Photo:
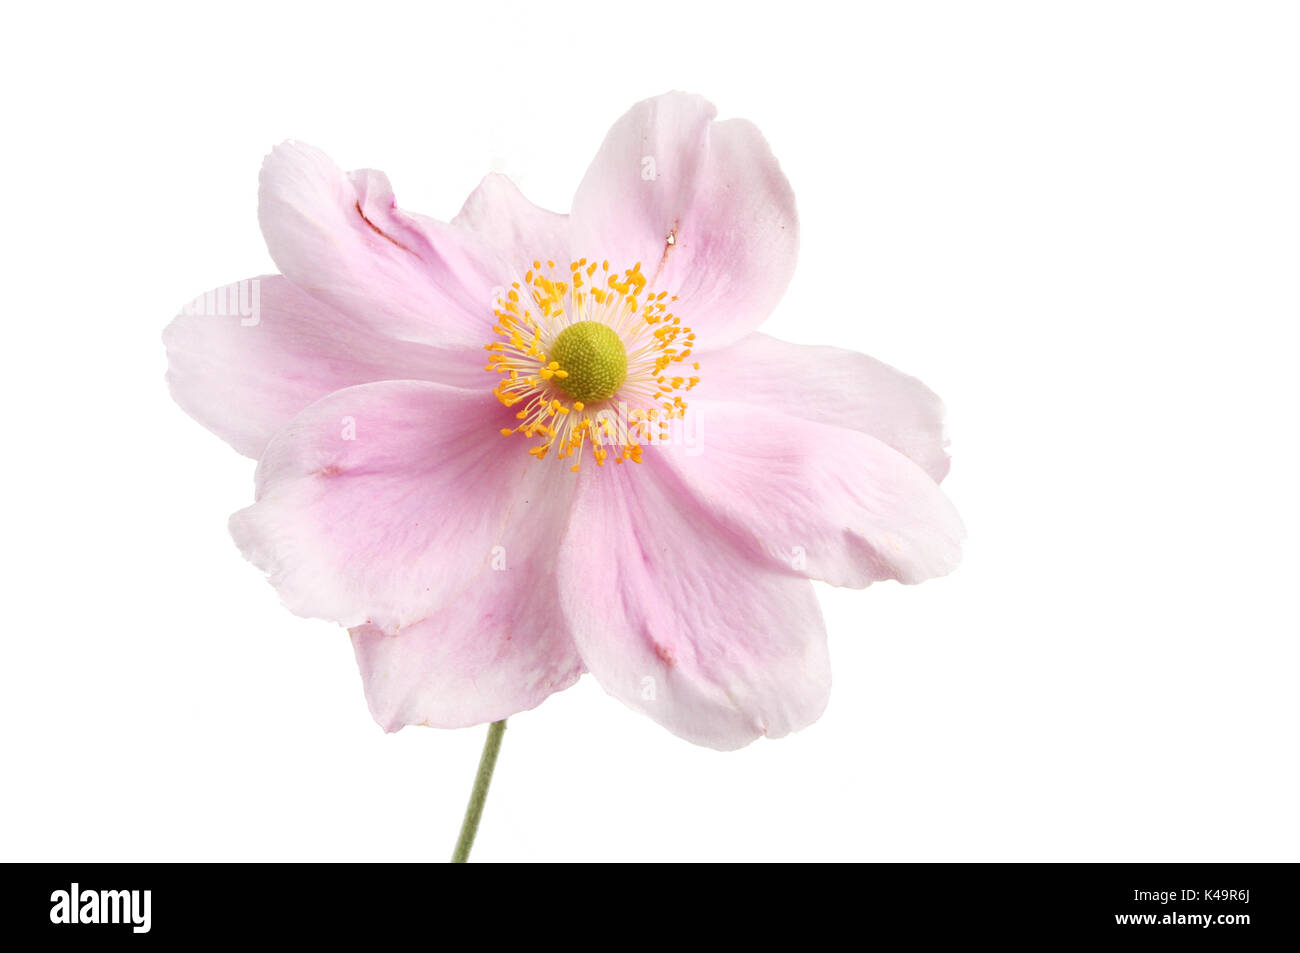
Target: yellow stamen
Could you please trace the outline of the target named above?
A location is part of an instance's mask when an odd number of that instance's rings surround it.
[[[500,377],[493,393],[505,407],[524,406],[513,414],[519,426],[500,429],[500,434],[542,438],[527,451],[540,461],[554,448],[559,459],[578,458],[568,469],[576,473],[588,441],[598,467],[604,465],[612,448],[616,464],[642,461],[642,446],[654,440],[665,441],[670,421],[684,417],[687,407],[679,392],[693,388],[701,378],[670,373],[674,367],[688,362],[696,345],[694,333],[667,309],[678,298],[650,288],[639,263],[622,272],[612,271],[608,261],[577,259],[557,275],[555,261],[534,260],[522,283],[515,282],[496,304],[494,332],[501,338],[484,346],[489,353],[485,370]],[[699,371],[699,361],[689,361],[690,369]]]

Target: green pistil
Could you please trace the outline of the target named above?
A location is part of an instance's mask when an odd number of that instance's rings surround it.
[[[548,357],[559,364],[560,369],[567,373],[567,377],[551,379],[553,384],[577,401],[591,403],[608,399],[615,394],[627,376],[627,354],[621,339],[612,328],[599,322],[587,320],[575,323],[560,333],[549,350]]]

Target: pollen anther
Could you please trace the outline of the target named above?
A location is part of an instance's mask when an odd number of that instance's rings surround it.
[[[676,297],[649,289],[639,263],[621,273],[611,270],[608,261],[575,260],[557,277],[555,262],[534,260],[531,269],[496,302],[494,331],[501,339],[485,345],[489,358],[484,370],[502,376],[493,393],[505,407],[524,406],[513,415],[521,423],[500,433],[543,439],[527,452],[541,461],[554,448],[559,459],[579,458],[569,469],[579,471],[582,452],[589,441],[598,467],[604,465],[612,449],[615,463],[642,462],[641,447],[654,439],[664,440],[669,421],[683,417],[688,406],[677,391],[692,389],[700,379],[669,373],[670,367],[687,362],[695,345],[695,334],[667,309]]]

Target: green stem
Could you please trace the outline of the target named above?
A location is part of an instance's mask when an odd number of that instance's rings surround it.
[[[481,756],[477,773],[456,846],[452,858],[452,863],[467,863],[479,825],[506,726],[505,719],[491,723]]]

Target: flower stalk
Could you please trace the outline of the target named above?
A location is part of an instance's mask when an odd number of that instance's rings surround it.
[[[468,805],[452,858],[452,863],[467,863],[475,839],[501,745],[507,721],[503,719],[490,724]]]

